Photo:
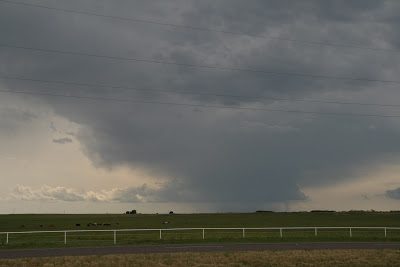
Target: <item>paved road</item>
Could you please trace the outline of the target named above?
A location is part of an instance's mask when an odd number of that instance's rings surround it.
[[[150,253],[162,253],[185,252],[214,252],[237,251],[250,251],[273,250],[302,250],[325,249],[400,249],[400,243],[265,243],[255,244],[216,244],[182,245],[168,245],[146,246],[103,247],[87,248],[65,248],[43,249],[7,250],[9,249],[0,250],[0,259],[7,259],[33,257],[73,256],[96,255],[121,254]]]

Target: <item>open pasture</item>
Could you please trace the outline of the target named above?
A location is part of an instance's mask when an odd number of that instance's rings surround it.
[[[283,213],[263,212],[263,213],[189,214],[156,215],[138,214],[134,215],[128,214],[113,215],[109,214],[95,215],[0,215],[0,244],[1,248],[38,247],[80,246],[98,246],[170,243],[232,242],[274,242],[297,241],[301,242],[326,241],[400,241],[400,229],[391,229],[391,227],[400,227],[400,213],[394,212],[307,212]],[[390,227],[386,230],[382,228],[355,228],[351,229],[348,227]],[[44,233],[16,233],[14,232],[48,231]],[[288,229],[284,227],[310,227],[307,229]],[[270,227],[275,229],[250,229]],[[128,229],[143,229],[139,231],[132,231]],[[177,228],[190,228],[181,230],[173,230]],[[6,232],[11,232],[8,237],[8,245]],[[344,227],[334,229],[325,227]]]

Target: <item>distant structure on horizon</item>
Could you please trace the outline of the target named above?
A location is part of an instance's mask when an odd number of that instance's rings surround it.
[[[134,214],[132,215],[137,214],[137,211],[136,210],[132,210],[130,211],[126,211],[125,214]]]

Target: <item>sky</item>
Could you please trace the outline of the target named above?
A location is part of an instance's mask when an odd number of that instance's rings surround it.
[[[298,1],[294,0],[173,0],[169,1],[121,0],[0,0],[0,213],[118,213],[133,209],[143,213],[189,212],[249,212],[257,210],[298,211],[318,209],[341,210],[361,209],[396,210],[400,204],[400,79],[398,75],[400,68],[399,1],[357,0]]]

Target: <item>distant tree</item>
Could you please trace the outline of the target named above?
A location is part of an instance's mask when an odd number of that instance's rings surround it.
[[[130,211],[126,211],[125,214],[130,214]]]
[[[172,211],[169,212],[170,216],[171,215],[175,213]]]
[[[135,210],[133,210],[129,213],[132,214],[137,214],[137,211]]]

